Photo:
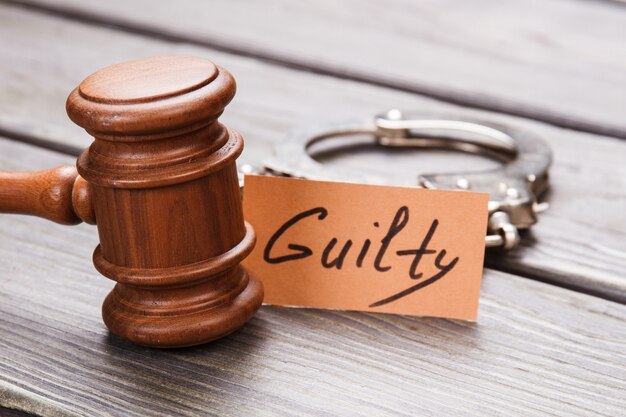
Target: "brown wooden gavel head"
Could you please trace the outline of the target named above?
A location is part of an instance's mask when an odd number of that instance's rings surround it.
[[[203,58],[179,56],[165,56],[131,61],[103,69],[86,78],[67,98],[68,116],[96,139],[77,161],[78,175],[72,166],[35,173],[0,173],[0,211],[38,215],[64,224],[75,224],[84,221],[97,224],[100,242],[92,257],[98,271],[117,283],[104,302],[102,310],[105,323],[114,334],[141,345],[156,347],[181,347],[199,344],[225,336],[243,325],[261,307],[263,287],[240,263],[251,251],[255,242],[253,229],[244,221],[235,161],[243,149],[243,140],[237,132],[216,121],[235,94],[235,81],[228,71]]]

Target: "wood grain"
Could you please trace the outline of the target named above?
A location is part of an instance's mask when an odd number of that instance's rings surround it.
[[[161,351],[138,347],[109,335],[101,322],[98,304],[113,285],[95,272],[88,257],[97,241],[95,228],[85,225],[64,227],[32,217],[0,216],[0,358],[0,405],[48,416],[257,415],[374,416],[455,415],[577,415],[617,416],[626,408],[626,306],[491,270],[485,272],[478,323],[388,315],[265,307],[240,331],[213,344],[183,350]],[[35,166],[69,163],[69,157],[11,141],[0,140],[0,169],[31,169]]]
[[[85,219],[93,225],[93,208],[91,204],[91,196],[87,190],[88,186],[85,182],[81,181],[75,166],[71,165],[66,165],[50,169],[30,172],[10,172],[0,171],[0,213],[12,213],[38,216],[62,224],[73,225],[82,222],[81,214],[85,214]]]
[[[619,208],[626,206],[626,146],[619,140],[562,129],[531,121],[457,107],[410,94],[288,70],[249,59],[182,44],[173,44],[38,15],[2,6],[0,10],[0,37],[7,41],[0,44],[0,130],[20,138],[75,152],[88,144],[91,140],[67,119],[64,111],[65,97],[77,82],[99,67],[141,56],[177,53],[206,56],[232,70],[238,81],[238,95],[223,117],[224,122],[240,131],[246,139],[246,149],[239,161],[255,164],[271,154],[271,143],[281,139],[289,129],[299,125],[346,118],[367,118],[385,109],[395,107],[428,111],[449,111],[511,123],[533,131],[548,140],[554,151],[555,163],[551,171],[552,188],[547,198],[551,205],[550,210],[540,216],[540,221],[524,239],[520,249],[502,256],[491,252],[487,263],[499,269],[563,285],[622,302],[626,302],[626,211]],[[380,170],[404,183],[410,182],[420,173],[493,167],[494,161],[446,153],[398,150],[379,151],[366,146],[339,153],[328,153],[320,157],[325,163]],[[72,60],[56,59],[63,56],[80,57]]]
[[[284,66],[371,83],[429,96],[450,102],[521,116],[575,129],[626,138],[626,124],[622,116],[626,103],[624,73],[626,69],[626,8],[617,2],[559,0],[555,1],[476,0],[468,2],[429,0],[380,0],[335,2],[328,0],[294,4],[286,0],[233,2],[224,0],[208,4],[198,0],[185,0],[156,7],[149,0],[100,2],[96,0],[10,0],[30,8],[102,25],[113,25],[124,30],[171,41],[193,43],[263,60]]]
[[[90,186],[100,241],[92,257],[98,272],[118,283],[106,298],[102,308],[103,319],[110,331],[123,339],[148,347],[176,348],[202,344],[230,334],[251,318],[261,305],[263,298],[263,286],[241,263],[254,247],[255,237],[252,227],[244,222],[240,189],[235,161],[243,149],[243,139],[238,133],[218,122],[218,118],[235,95],[236,82],[227,70],[201,57],[161,56],[128,61],[98,70],[83,81],[69,95],[66,106],[68,116],[95,138],[93,142],[77,161],[78,172]]]

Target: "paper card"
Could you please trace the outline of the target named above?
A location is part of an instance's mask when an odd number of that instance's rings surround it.
[[[244,213],[247,221],[254,227],[257,238],[256,248],[243,263],[264,283],[266,304],[404,314],[476,320],[483,265],[489,194],[305,180],[267,176],[245,176]]]

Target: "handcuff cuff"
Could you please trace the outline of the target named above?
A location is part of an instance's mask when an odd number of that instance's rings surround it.
[[[359,171],[326,166],[313,159],[309,152],[312,145],[331,138],[353,136],[365,134],[371,136],[375,144],[385,147],[408,147],[444,149],[482,155],[499,160],[503,163],[500,167],[486,171],[448,174],[426,174],[418,175],[414,186],[430,189],[447,190],[465,190],[490,193],[490,200],[488,206],[489,219],[485,244],[487,248],[513,249],[520,241],[519,230],[527,229],[537,222],[537,214],[548,208],[547,203],[539,203],[538,199],[548,186],[548,170],[552,160],[552,153],[547,143],[530,132],[514,127],[453,114],[437,113],[417,113],[405,114],[395,108],[370,120],[341,122],[310,126],[291,131],[284,140],[277,143],[272,157],[264,161],[260,167],[245,165],[240,168],[240,186],[245,174],[254,174],[284,176],[315,180],[339,181],[372,184],[391,184],[388,176]]]

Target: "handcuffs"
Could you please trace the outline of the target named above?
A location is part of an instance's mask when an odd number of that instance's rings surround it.
[[[481,172],[445,174],[424,174],[417,176],[415,185],[422,188],[445,190],[469,190],[490,193],[488,229],[485,243],[487,248],[497,247],[507,249],[515,248],[520,242],[519,230],[528,228],[537,222],[537,214],[547,209],[547,203],[538,203],[538,197],[548,188],[548,170],[552,160],[552,153],[546,142],[527,131],[518,128],[452,114],[434,113],[405,114],[395,109],[370,120],[325,124],[297,129],[290,132],[284,140],[276,144],[273,156],[264,162],[262,167],[242,166],[240,173],[266,174],[316,180],[340,181],[373,184],[389,184],[389,177],[366,172],[326,166],[313,159],[309,153],[311,146],[327,139],[336,137],[367,134],[372,136],[375,144],[386,147],[410,147],[447,149],[484,155],[504,162],[499,168]]]

